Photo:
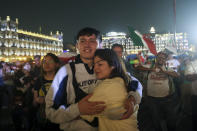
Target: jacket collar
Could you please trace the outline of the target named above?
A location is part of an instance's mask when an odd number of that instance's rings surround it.
[[[88,64],[85,63],[81,60],[80,55],[80,54],[76,56],[75,60],[75,64],[80,64],[80,63],[84,64],[84,65],[86,69],[89,74],[93,74],[94,72],[94,68],[90,69],[88,65]]]

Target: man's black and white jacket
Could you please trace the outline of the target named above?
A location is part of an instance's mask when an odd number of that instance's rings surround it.
[[[97,130],[97,129],[91,126],[83,120],[79,118],[80,114],[78,106],[78,104],[76,101],[76,96],[75,91],[73,85],[72,71],[70,65],[71,64],[67,64],[60,68],[60,69],[57,73],[54,79],[51,87],[49,90],[45,99],[46,103],[46,115],[48,119],[52,122],[60,124],[60,128],[64,130],[70,131],[71,130],[79,130],[90,131]],[[97,82],[93,69],[89,69],[88,65],[83,63],[80,58],[79,54],[74,62],[75,68],[75,76],[78,83],[78,87],[84,92],[88,94],[90,90],[90,86],[92,88]],[[132,77],[133,81],[137,82],[137,87],[136,91],[130,91],[129,94],[130,95],[134,96],[137,104],[139,104],[141,100],[142,94],[142,86],[141,84],[136,78]]]

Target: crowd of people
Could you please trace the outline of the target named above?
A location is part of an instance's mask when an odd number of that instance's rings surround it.
[[[63,130],[68,131],[94,131],[98,130],[103,131],[171,131],[190,131],[195,130],[196,116],[195,112],[196,108],[197,90],[195,86],[197,75],[195,64],[197,64],[195,55],[191,57],[187,55],[180,56],[179,60],[172,58],[172,52],[163,51],[158,53],[151,62],[148,58],[142,61],[138,55],[139,62],[136,66],[123,58],[123,49],[122,45],[114,44],[111,49],[98,49],[98,45],[102,42],[101,33],[96,29],[87,27],[80,30],[77,35],[76,40],[76,46],[79,53],[72,62],[62,65],[59,59],[55,54],[49,53],[44,56],[42,60],[40,56],[34,56],[34,59],[23,62],[8,63],[1,61],[0,66],[0,130],[25,131],[35,131],[50,130],[59,131]]]
[[[32,129],[41,130],[47,127],[50,125],[45,116],[45,102],[44,98],[49,88],[56,73],[60,66],[60,62],[58,58],[55,54],[49,53],[45,55],[42,61],[40,56],[35,56],[33,61],[31,60],[24,62],[18,62],[10,64],[3,62],[1,62],[1,92],[1,130],[15,130],[19,131]]]

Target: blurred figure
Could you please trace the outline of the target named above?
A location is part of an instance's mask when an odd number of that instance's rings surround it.
[[[32,76],[34,80],[37,80],[39,75],[40,75],[41,71],[41,56],[40,55],[36,55],[35,57],[34,55],[34,58],[32,66]]]
[[[30,73],[31,69],[31,65],[29,63],[25,63],[22,69],[23,76],[19,78],[19,82],[20,82],[17,87],[17,90],[19,90],[23,92],[24,94],[26,92],[29,87],[29,86],[26,85],[31,82],[29,81],[32,79]]]
[[[197,130],[197,106],[196,102],[197,104],[197,55],[195,56],[194,56],[192,60],[188,63],[186,67],[185,74],[186,80],[190,81],[191,85],[191,95],[192,111],[193,126],[193,130]]]
[[[0,131],[7,131],[5,130],[11,131],[15,131],[14,124],[12,117],[12,103],[13,97],[11,88],[7,86],[3,83],[1,83],[0,86]]]
[[[38,78],[35,84],[34,91],[34,102],[35,106],[38,106],[37,119],[37,129],[40,130],[48,130],[46,129],[55,130],[59,130],[59,129],[58,125],[52,123],[48,120],[47,119],[45,113],[45,97],[48,91],[51,86],[53,80],[56,73],[59,68],[60,62],[59,64],[59,60],[57,56],[51,53],[49,53],[45,56],[44,57],[42,63],[42,72],[40,76]]]
[[[145,87],[145,91],[142,93],[145,93],[139,108],[138,117],[140,131],[175,131],[176,129],[178,117],[179,105],[176,90],[173,79],[179,76],[176,72],[169,68],[164,67],[166,62],[167,54],[163,52],[159,52],[156,57],[156,61],[155,65],[151,68],[146,68],[142,66],[138,68],[142,71],[146,71],[147,73],[143,81]]]
[[[112,50],[115,51],[119,58],[122,58],[123,56],[123,46],[119,44],[113,44],[112,46]]]
[[[34,61],[32,62],[36,65],[34,66],[40,67],[41,65],[41,56],[39,55],[35,55],[34,57]]]
[[[21,88],[22,84],[20,80],[20,78],[21,78],[25,75],[23,71],[23,66],[21,62],[18,61],[14,64],[16,64],[16,69],[14,75],[14,79],[13,77],[15,87],[17,88]]]
[[[3,76],[4,84],[8,86],[14,86],[13,80],[12,76],[13,77],[12,73],[11,72],[11,64],[9,63],[3,63]]]
[[[24,93],[22,91],[18,90],[17,89],[14,93],[14,96],[12,108],[12,116],[16,131],[28,131],[29,124],[28,121],[24,108]]]
[[[176,59],[174,58],[172,53],[171,53],[167,55],[169,56],[168,57],[166,62],[167,66],[167,68],[171,68],[172,69],[176,72],[177,72],[180,65],[180,62]]]
[[[129,63],[129,60],[128,62],[123,59],[123,46],[119,44],[113,44],[112,46],[112,50],[115,51],[118,56],[124,64],[126,68],[127,72],[128,72],[132,75],[134,75],[134,70],[133,66]]]
[[[184,54],[178,57],[181,64],[179,67],[178,72],[179,74],[180,72],[180,77],[178,83],[179,81],[180,95],[180,100],[181,104],[180,117],[178,121],[178,123],[177,130],[181,131],[185,131],[192,130],[192,112],[191,95],[191,83],[187,78],[185,74],[186,69],[188,64],[189,64],[191,60],[189,56]]]
[[[0,86],[3,86],[4,85],[3,76],[3,66],[1,62],[0,65]]]

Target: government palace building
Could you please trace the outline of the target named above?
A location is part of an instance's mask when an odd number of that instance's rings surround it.
[[[48,35],[23,30],[18,28],[19,23],[17,17],[15,21],[12,21],[8,15],[5,21],[0,18],[0,61],[4,61],[9,62],[20,60],[18,61],[24,61],[28,59],[29,58],[33,58],[33,56],[38,55],[43,56],[50,52],[51,53],[53,53],[57,55],[61,54],[63,51],[63,33],[59,33],[59,31],[56,32],[56,34],[52,34],[52,32]]]

